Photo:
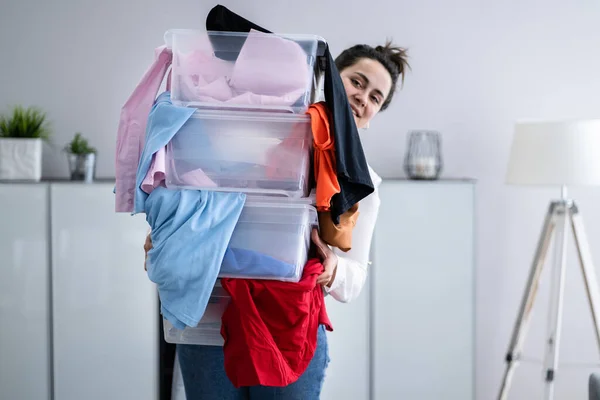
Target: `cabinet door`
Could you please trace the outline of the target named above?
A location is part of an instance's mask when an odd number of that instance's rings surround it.
[[[22,399],[41,400],[50,398],[50,336],[48,236],[48,187],[44,184],[0,184],[0,399]]]
[[[369,348],[369,284],[368,280],[360,295],[350,303],[346,304],[338,302],[330,296],[326,297],[327,312],[335,331],[327,333],[330,358],[330,363],[327,369],[321,399],[328,400],[348,399],[357,400],[369,400],[369,373],[370,369]]]
[[[381,206],[374,241],[374,263],[371,276],[374,280],[374,335],[372,343],[374,351],[373,387],[375,400],[415,399],[422,400],[454,399],[467,400],[473,398],[474,324],[473,223],[473,187],[472,183],[450,182],[419,183],[400,181],[383,182],[380,190]]]
[[[143,268],[144,255],[143,244],[148,228],[143,215],[132,216],[127,213],[115,213],[112,185],[98,184],[66,184],[51,185],[52,252],[53,268],[52,279],[54,300],[53,305],[55,398],[61,400],[156,399],[158,392],[158,297],[155,287],[149,280]]]

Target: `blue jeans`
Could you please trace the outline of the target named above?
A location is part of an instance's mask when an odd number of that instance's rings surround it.
[[[259,386],[235,388],[227,376],[224,367],[224,359],[223,348],[218,346],[183,345],[177,344],[177,351],[185,389],[187,400],[319,400],[327,366],[329,361],[327,337],[325,327],[321,325],[318,331],[317,346],[314,356],[306,370],[297,381],[285,387],[273,387]]]

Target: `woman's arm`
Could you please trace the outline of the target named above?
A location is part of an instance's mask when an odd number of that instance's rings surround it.
[[[352,236],[352,249],[346,253],[336,248],[332,249],[337,257],[337,267],[334,273],[333,281],[323,288],[334,298],[340,302],[347,303],[355,299],[359,295],[363,288],[367,277],[367,271],[373,234],[378,215],[380,201],[377,189],[373,193],[364,199],[359,204],[359,215]]]

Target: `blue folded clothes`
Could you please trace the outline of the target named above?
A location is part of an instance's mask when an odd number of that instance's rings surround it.
[[[238,248],[228,248],[224,256],[219,275],[219,277],[260,279],[276,279],[285,278],[289,279],[294,278],[296,271],[296,266],[279,260],[272,257],[255,251]]]

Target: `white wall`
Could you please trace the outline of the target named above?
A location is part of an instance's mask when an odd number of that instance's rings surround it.
[[[503,370],[503,358],[548,199],[558,193],[550,190],[505,187],[503,180],[513,123],[518,118],[600,117],[600,2],[593,0],[514,0],[489,2],[470,0],[373,1],[344,0],[282,2],[271,0],[221,2],[258,23],[278,32],[315,33],[327,38],[335,54],[354,42],[379,43],[391,36],[399,44],[410,48],[412,70],[391,108],[373,122],[363,138],[371,164],[384,176],[401,176],[406,131],[417,128],[437,128],[444,134],[445,176],[466,176],[478,178],[478,207],[477,400],[493,399]],[[55,149],[45,148],[44,171],[47,177],[67,177],[66,161],[59,150],[78,129],[88,136],[100,152],[98,175],[113,176],[115,137],[120,108],[153,58],[153,49],[162,43],[162,32],[171,27],[203,27],[207,11],[216,3],[186,0],[161,1],[153,0],[107,1],[75,0],[42,1],[24,0],[4,2],[0,13],[0,107],[18,103],[40,105],[47,110],[55,128]],[[568,276],[563,355],[564,362],[599,361],[577,269],[571,269]],[[600,210],[597,205],[598,189],[578,189],[571,192],[578,200],[585,216],[594,259],[600,264]],[[558,398],[585,398],[587,370],[571,368],[558,376]],[[534,368],[519,367],[513,398],[529,398],[541,388],[540,371]],[[525,351],[532,356],[541,352],[546,302],[540,303]],[[575,266],[572,253],[568,260]]]

